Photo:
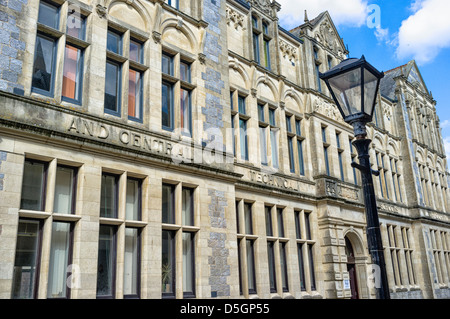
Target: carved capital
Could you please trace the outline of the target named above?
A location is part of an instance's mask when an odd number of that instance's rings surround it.
[[[198,55],[198,59],[199,61],[202,65],[206,63],[206,55],[202,53],[199,53]]]
[[[241,14],[235,10],[229,7],[227,7],[226,12],[226,20],[228,25],[232,26],[237,30],[240,28],[244,30],[245,30],[244,23],[244,15]]]
[[[97,4],[96,9],[96,11],[99,17],[102,18],[106,18],[107,14],[107,9],[106,7],[101,5],[102,4]]]
[[[152,33],[152,37],[155,42],[156,43],[160,43],[161,41],[161,33],[160,33],[157,31],[153,31]]]

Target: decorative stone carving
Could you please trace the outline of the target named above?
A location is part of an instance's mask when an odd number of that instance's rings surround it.
[[[326,184],[325,188],[327,197],[328,196],[332,196],[339,197],[350,200],[358,201],[359,199],[359,193],[358,189],[350,187],[332,180],[326,180]]]
[[[206,60],[206,55],[202,53],[199,53],[198,55],[198,59],[201,64],[205,64]]]
[[[292,45],[284,41],[280,40],[280,50],[282,54],[283,58],[287,58],[290,62],[295,61],[297,53],[297,49]]]
[[[157,44],[161,42],[161,33],[156,31],[153,31],[152,33],[152,37],[155,42],[156,44],[157,42]]]
[[[329,21],[325,20],[325,21],[321,23],[318,29],[315,33],[315,38],[321,43],[327,47],[331,50],[336,53],[339,53],[337,49],[338,47],[336,39],[336,34],[333,28],[330,24]]]
[[[97,4],[96,9],[96,11],[99,17],[102,18],[106,18],[107,14],[107,9],[106,7],[101,5],[102,4]]]
[[[241,14],[237,11],[229,7],[227,7],[226,12],[226,20],[228,25],[232,25],[236,30],[239,30],[239,27],[243,30],[247,29],[244,26],[244,15]]]
[[[266,14],[270,15],[271,11],[271,1],[269,0],[251,0],[249,1],[253,7],[258,8],[258,9]]]
[[[315,99],[314,103],[313,108],[314,111],[324,115],[336,121],[343,122],[344,122],[341,115],[338,110],[336,106],[331,104],[327,103],[321,99]]]
[[[390,106],[386,104],[382,104],[382,106],[383,112],[389,121],[392,116],[392,110]]]

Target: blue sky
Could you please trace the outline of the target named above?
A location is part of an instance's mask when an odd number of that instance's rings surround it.
[[[406,63],[413,59],[417,62],[420,71],[428,88],[437,102],[437,113],[441,122],[442,132],[447,151],[448,157],[450,156],[450,87],[449,83],[450,73],[450,0],[312,0],[277,0],[282,6],[279,16],[281,25],[287,29],[291,29],[304,22],[304,10],[307,9],[309,20],[313,18],[323,11],[328,10],[336,25],[340,35],[349,49],[350,57],[359,57],[364,54],[367,60],[381,71],[386,71]]]

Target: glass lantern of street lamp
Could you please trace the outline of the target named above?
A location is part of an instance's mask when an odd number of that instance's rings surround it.
[[[352,58],[345,60],[325,73],[320,73],[319,76],[326,84],[339,110],[345,121],[354,127],[355,136],[360,137],[364,137],[367,135],[365,125],[372,120],[377,95],[379,87],[380,81],[384,76],[384,73],[379,71],[367,62],[363,55],[360,59]]]

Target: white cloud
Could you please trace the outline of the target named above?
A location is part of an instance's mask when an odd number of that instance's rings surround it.
[[[443,48],[450,48],[450,19],[448,15],[450,11],[450,1],[446,0],[417,0],[410,6],[413,13],[408,19],[403,21],[398,33],[398,40],[397,57],[400,59],[414,58],[419,64],[423,64],[432,61],[439,53]]]
[[[366,23],[367,13],[367,0],[277,0],[281,5],[281,9],[279,16],[286,28],[293,28],[304,23],[304,10],[307,10],[308,16],[310,20],[318,16],[322,12],[328,10],[334,22],[337,26],[344,25],[357,26],[361,26]]]
[[[445,120],[440,123],[440,127],[442,128],[446,128],[450,127],[450,121],[446,119],[447,120]]]
[[[448,136],[443,139],[444,143],[444,147],[446,152],[447,159],[450,159],[450,136]]]
[[[389,29],[387,28],[381,28],[380,26],[376,27],[376,28],[374,33],[376,37],[379,42],[384,42],[388,43],[390,42]]]

